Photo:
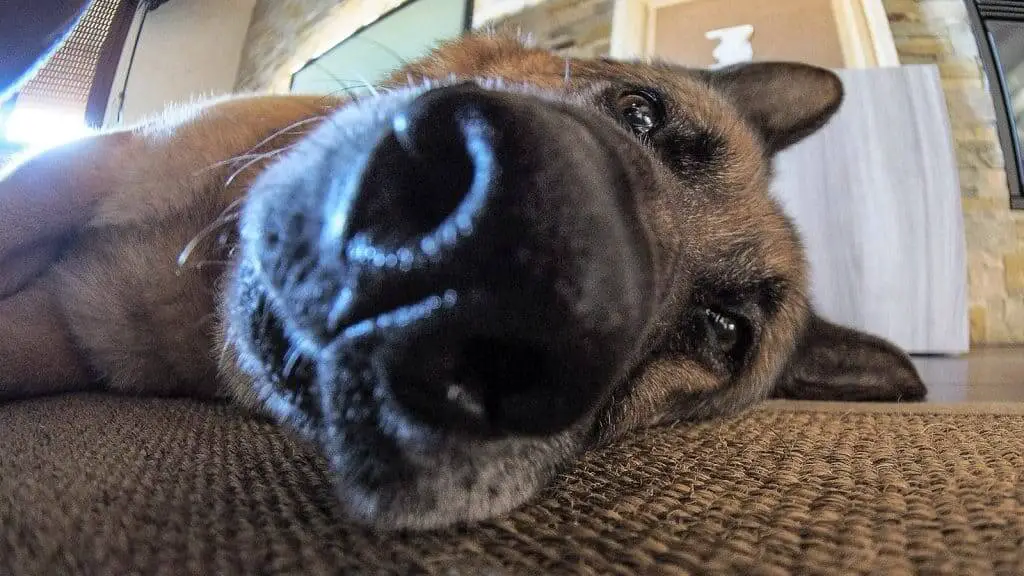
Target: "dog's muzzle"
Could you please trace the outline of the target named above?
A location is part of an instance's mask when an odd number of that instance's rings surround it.
[[[484,438],[517,434],[551,434],[565,429],[594,407],[623,373],[650,316],[652,281],[650,248],[638,214],[638,195],[631,189],[630,136],[607,119],[569,105],[524,94],[490,90],[470,82],[392,97],[391,111],[378,118],[343,110],[310,138],[320,146],[302,171],[258,201],[247,222],[258,263],[290,338],[316,365],[316,386],[342,403],[346,392],[332,387],[342,373],[373,382],[373,396],[409,419],[432,430]]]

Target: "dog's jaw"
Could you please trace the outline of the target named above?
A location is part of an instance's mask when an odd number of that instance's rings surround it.
[[[327,460],[338,500],[350,519],[382,530],[429,529],[488,519],[506,513],[527,501],[584,448],[585,423],[555,435],[541,438],[508,438],[481,440],[443,434],[410,420],[373,379],[372,369],[351,357],[332,357],[300,398],[282,387],[280,369],[261,347],[284,333],[250,261],[242,260],[232,281],[225,311],[229,320],[225,330],[230,349],[226,357],[238,397],[284,424],[318,447]],[[331,357],[334,351],[325,350],[324,357]],[[290,345],[281,341],[270,345]]]

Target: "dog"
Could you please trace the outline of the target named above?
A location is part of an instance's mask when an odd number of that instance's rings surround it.
[[[883,339],[834,324],[816,314],[809,300],[807,265],[798,232],[769,192],[773,156],[824,126],[844,99],[841,81],[830,71],[794,62],[746,63],[709,71],[666,64],[565,58],[500,35],[466,35],[399,69],[376,93],[363,96],[238,95],[180,108],[135,127],[113,130],[30,157],[8,169],[0,185],[0,394],[6,399],[99,388],[123,393],[225,398],[270,417],[318,447],[328,463],[339,500],[353,520],[380,529],[429,529],[500,516],[525,502],[580,453],[645,427],[734,415],[765,398],[837,400],[917,400],[926,390],[907,354]]]

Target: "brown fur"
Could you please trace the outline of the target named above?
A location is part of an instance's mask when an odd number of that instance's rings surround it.
[[[285,399],[253,385],[254,371],[228,325],[231,305],[225,283],[237,281],[237,214],[257,176],[264,178],[257,188],[302,170],[300,153],[286,148],[328,133],[323,120],[347,103],[335,97],[241,96],[189,107],[137,127],[107,133],[49,152],[18,165],[0,183],[0,399],[101,386],[126,392],[211,397],[226,394],[246,405],[263,409],[307,432],[305,416],[289,418],[273,408]],[[666,271],[677,262],[700,262],[699,280],[716,288],[774,282],[781,296],[762,328],[756,349],[741,373],[730,374],[679,348],[646,349],[632,362],[631,379],[607,391],[607,398],[573,426],[547,440],[532,439],[490,446],[486,455],[465,455],[468,462],[508,462],[506,469],[523,466],[523,473],[481,472],[491,496],[471,486],[455,497],[446,478],[429,480],[442,488],[416,484],[390,510],[357,501],[350,506],[355,515],[385,527],[430,526],[502,513],[530,496],[562,464],[594,441],[615,439],[636,428],[681,419],[699,419],[732,413],[770,395],[835,399],[892,399],[921,397],[924,388],[904,354],[886,342],[832,325],[814,316],[808,301],[806,264],[796,231],[768,193],[772,154],[819,128],[839,105],[842,89],[835,77],[808,67],[773,65],[712,74],[665,65],[643,66],[602,61],[567,60],[502,37],[474,36],[443,46],[430,56],[397,72],[389,84],[398,90],[468,78],[573,104],[612,81],[657,87],[670,96],[671,110],[712,147],[714,171],[698,166],[685,194],[660,196],[641,206],[641,215],[658,250],[658,309],[641,340],[670,342],[691,302]],[[415,499],[421,492],[433,498],[465,498],[467,504],[445,511]],[[436,467],[457,467],[462,460],[446,455]]]
[[[165,116],[132,128],[107,133],[46,153],[16,165],[0,186],[0,264],[0,296],[49,303],[30,315],[13,301],[1,300],[13,310],[19,309],[19,319],[0,322],[0,356],[6,369],[0,379],[0,397],[21,397],[45,389],[77,390],[106,375],[110,388],[138,392],[184,392],[210,397],[217,395],[216,358],[209,355],[209,343],[218,325],[213,315],[215,278],[223,272],[228,254],[211,237],[190,252],[183,266],[177,261],[190,241],[224,216],[265,161],[257,162],[239,174],[230,187],[223,184],[254,155],[281,148],[308,131],[308,122],[288,131],[289,126],[317,118],[338,103],[324,98],[260,96],[227,99],[169,111]],[[23,372],[8,367],[27,353],[48,359]],[[59,263],[49,268],[53,254],[68,244]],[[19,255],[28,252],[40,255],[33,260]],[[226,225],[217,230],[218,235],[232,230]]]

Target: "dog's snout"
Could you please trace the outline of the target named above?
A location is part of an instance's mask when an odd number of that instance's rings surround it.
[[[287,321],[318,349],[319,374],[351,374],[349,363],[360,363],[359,377],[401,416],[439,430],[481,436],[558,433],[578,421],[601,400],[627,367],[648,320],[652,306],[652,259],[635,196],[629,189],[628,135],[609,120],[578,115],[569,106],[535,96],[492,90],[470,82],[427,90],[401,103],[368,130],[364,142],[352,132],[343,135],[345,147],[359,149],[363,162],[332,165],[330,155],[315,167],[327,180],[292,195],[323,211],[293,235],[287,227],[289,208],[264,211],[264,229],[279,230],[294,243],[315,244],[316,270],[307,274],[281,274],[302,284],[276,286],[275,301]],[[277,257],[288,252],[263,250],[263,270],[294,270],[298,264]]]

